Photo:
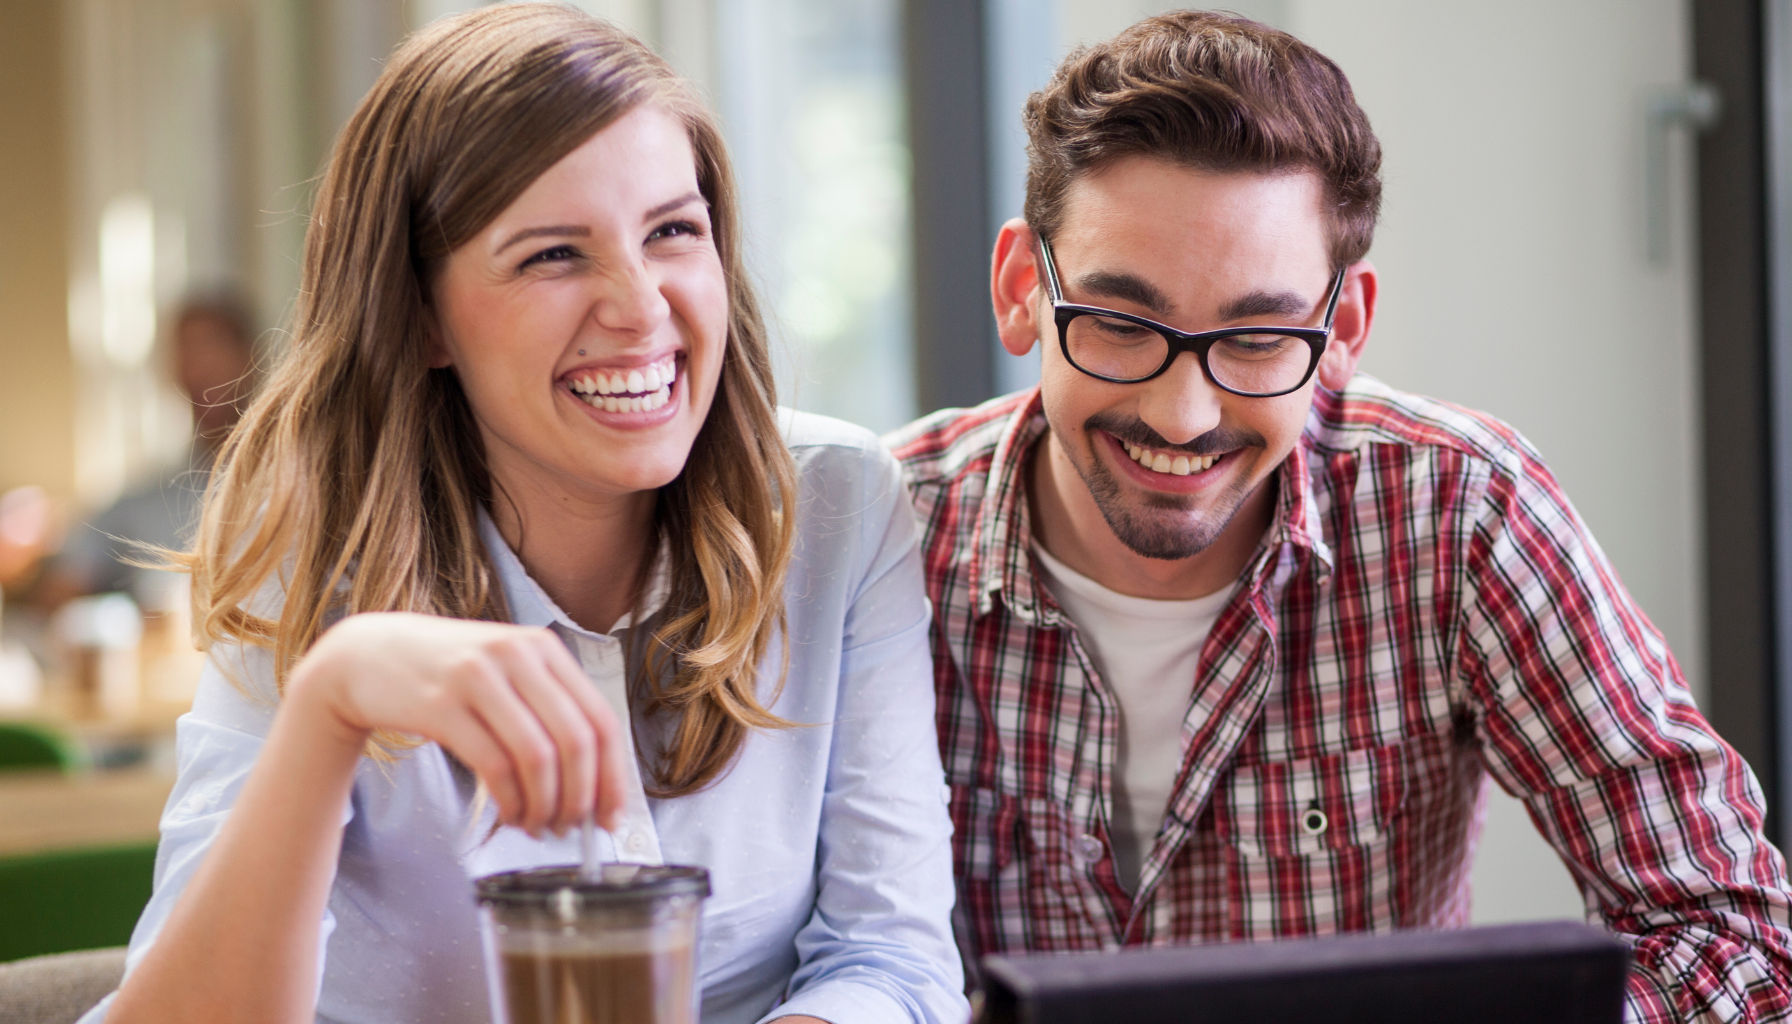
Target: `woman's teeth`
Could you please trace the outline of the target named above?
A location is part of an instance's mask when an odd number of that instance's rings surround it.
[[[570,378],[569,385],[575,395],[593,407],[608,412],[640,412],[656,410],[668,403],[676,378],[677,363],[675,357],[668,358],[645,367],[611,371],[595,370],[582,372]]]
[[[1222,455],[1195,456],[1159,452],[1122,442],[1130,457],[1144,467],[1156,473],[1183,476],[1204,471],[1220,459]]]

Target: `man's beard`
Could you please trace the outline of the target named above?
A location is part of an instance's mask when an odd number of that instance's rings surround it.
[[[1147,491],[1141,498],[1129,497],[1104,461],[1091,450],[1088,466],[1075,457],[1070,460],[1086,485],[1109,528],[1126,547],[1143,557],[1166,560],[1186,559],[1204,551],[1226,529],[1251,491],[1246,481],[1235,478],[1224,491],[1209,498],[1211,512],[1196,519],[1188,514],[1197,507],[1198,496]],[[1091,417],[1083,423],[1086,436],[1102,430],[1126,444],[1163,451],[1205,455],[1268,447],[1260,434],[1218,427],[1182,445],[1171,444],[1139,419],[1104,412]],[[1074,450],[1059,437],[1067,453]]]

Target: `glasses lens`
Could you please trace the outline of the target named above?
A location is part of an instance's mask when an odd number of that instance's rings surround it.
[[[1084,371],[1107,377],[1128,380],[1150,376],[1165,362],[1169,345],[1161,333],[1125,320],[1091,314],[1080,314],[1070,321],[1066,329],[1065,337],[1071,362]]]
[[[1297,388],[1303,383],[1312,363],[1312,348],[1306,340],[1294,336],[1274,334],[1246,334],[1225,337],[1217,341],[1208,351],[1208,369],[1218,383],[1237,391],[1255,394],[1277,394]]]

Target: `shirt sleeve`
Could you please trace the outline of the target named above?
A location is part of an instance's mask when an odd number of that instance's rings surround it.
[[[219,644],[207,658],[192,709],[177,722],[177,779],[161,818],[152,894],[131,936],[126,961],[126,976],[143,960],[218,834],[238,798],[267,737],[278,702],[270,651]],[[319,928],[318,973],[321,990],[325,947],[336,921],[327,906]],[[80,1019],[80,1024],[100,1024],[112,1002],[110,997]]]
[[[789,997],[765,1019],[805,1014],[840,1024],[958,1024],[968,1018],[961,964],[949,923],[954,894],[950,857],[951,828],[936,737],[927,605],[912,512],[894,460],[872,443],[858,525],[867,557],[846,616],[838,708],[821,819],[815,911],[794,940],[800,963],[789,985]]]
[[[1695,705],[1664,639],[1636,605],[1549,473],[1533,455],[1521,450],[1493,469],[1466,554],[1458,649],[1460,695],[1475,716],[1486,764],[1503,789],[1524,801],[1534,822],[1563,858],[1587,901],[1588,915],[1629,943],[1635,954],[1625,1013],[1629,1021],[1776,1021],[1792,1018],[1792,931],[1785,860],[1763,835],[1764,797],[1745,761],[1714,732]]]

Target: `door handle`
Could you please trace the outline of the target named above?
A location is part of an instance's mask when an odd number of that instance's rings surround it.
[[[1646,254],[1650,264],[1665,265],[1670,261],[1672,198],[1669,183],[1671,169],[1670,134],[1676,128],[1687,128],[1693,135],[1717,124],[1721,111],[1721,97],[1715,86],[1705,82],[1693,82],[1657,93],[1648,101],[1645,118],[1645,154],[1644,181]]]

